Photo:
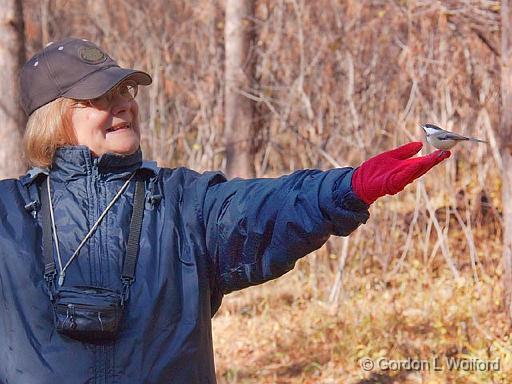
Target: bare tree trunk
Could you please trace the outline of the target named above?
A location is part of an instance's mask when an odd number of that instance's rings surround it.
[[[50,6],[50,0],[41,0],[40,6],[41,10],[41,33],[42,43],[43,47],[50,42]]]
[[[229,177],[242,177],[249,178],[255,176],[253,140],[254,135],[253,118],[254,109],[253,102],[247,97],[243,95],[251,86],[254,70],[254,60],[250,49],[253,36],[251,29],[253,25],[249,18],[254,16],[254,0],[226,0],[225,29],[225,130],[224,134],[226,146],[226,172]]]
[[[503,180],[502,193],[504,226],[503,230],[504,242],[503,256],[504,274],[504,280],[503,278],[506,311],[510,321],[512,322],[512,204],[509,203],[512,201],[512,64],[511,35],[512,15],[509,0],[503,0],[501,6],[501,46],[502,52],[501,56],[502,60],[501,65],[501,99],[502,103],[501,108],[500,132],[503,167],[502,176]]]
[[[19,71],[25,60],[24,28],[22,6],[22,0],[0,0],[0,36],[0,87],[2,96],[0,100],[0,179],[20,176],[26,169],[22,154],[21,133],[25,123],[25,116],[19,104]]]

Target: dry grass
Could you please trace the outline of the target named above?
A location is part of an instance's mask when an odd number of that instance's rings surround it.
[[[455,160],[433,171],[398,196],[380,199],[371,209],[372,216],[368,222],[349,237],[347,262],[343,269],[341,290],[336,301],[331,301],[342,245],[339,239],[332,238],[328,246],[300,261],[294,270],[279,280],[226,296],[220,312],[214,319],[214,331],[217,371],[220,383],[470,383],[509,383],[512,379],[512,348],[509,337],[510,329],[503,306],[501,221],[497,173],[494,169],[488,176],[486,204],[473,198],[479,186],[464,163],[460,164],[460,179],[452,181],[453,193],[448,195],[436,186],[444,180]],[[444,365],[442,370],[387,370],[377,369],[367,372],[360,368],[360,360],[364,357],[400,360],[413,359],[431,361],[434,357]],[[445,358],[493,360],[500,358],[500,371],[449,370]],[[440,232],[435,231],[434,221],[439,226]]]
[[[346,268],[342,294],[338,306],[329,305],[326,300],[334,274],[324,264],[316,273],[321,277],[319,286],[312,286],[311,266],[306,259],[301,260],[296,270],[278,280],[227,296],[219,313],[214,320],[214,337],[218,378],[220,383],[488,383],[508,383],[512,377],[512,350],[509,337],[510,330],[501,303],[502,294],[500,257],[501,247],[499,239],[485,228],[481,228],[476,238],[488,242],[490,253],[478,252],[483,263],[478,288],[469,268],[462,268],[460,278],[454,279],[448,268],[439,268],[414,259],[400,272],[387,281],[379,265],[368,258],[361,263],[359,254],[351,254]],[[374,359],[385,357],[389,359],[425,359],[453,357],[479,358],[485,360],[500,359],[500,370],[496,372],[460,371],[453,370],[387,371],[376,369],[371,372],[364,372],[358,362],[365,356]],[[451,243],[457,243],[464,235],[453,233]],[[465,258],[464,249],[455,252]]]

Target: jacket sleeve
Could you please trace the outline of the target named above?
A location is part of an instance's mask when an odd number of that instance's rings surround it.
[[[227,181],[223,178],[208,186],[202,206],[202,218],[206,231],[206,245],[220,291],[224,294],[279,277],[293,268],[297,260],[323,245],[331,234],[343,236],[347,236],[369,217],[368,206],[353,193],[351,186],[353,168],[340,168],[326,171],[306,169],[279,178],[237,179]]]

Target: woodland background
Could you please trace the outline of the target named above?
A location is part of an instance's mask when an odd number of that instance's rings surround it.
[[[379,199],[371,208],[371,220],[346,239],[332,237],[325,247],[301,260],[295,270],[276,281],[226,296],[221,310],[213,320],[218,382],[224,383],[508,383],[512,381],[510,302],[507,282],[510,254],[507,250],[509,164],[512,121],[510,103],[509,12],[508,1],[474,0],[463,1],[393,0],[231,0],[153,1],[0,0],[7,12],[0,31],[0,68],[7,68],[6,51],[20,59],[13,69],[50,41],[69,36],[84,37],[99,44],[122,65],[147,70],[153,77],[153,85],[140,91],[144,156],[166,167],[186,166],[199,171],[221,169],[231,176],[275,177],[302,168],[328,168],[357,165],[371,156],[410,141],[423,140],[419,123],[432,122],[453,131],[489,140],[490,145],[462,145],[453,150],[452,157],[397,196]],[[445,357],[501,359],[499,372],[435,371],[363,371],[358,362],[362,357],[395,359]],[[19,130],[0,130],[0,157],[5,178],[15,167],[8,164],[20,152],[14,142],[23,130],[23,117],[16,112],[6,113],[16,82],[12,75],[1,78],[3,122],[10,118]],[[246,9],[238,27],[243,33],[237,61],[227,54],[232,7]],[[231,63],[240,63],[234,84],[226,74]],[[18,32],[16,45],[4,31],[14,26]],[[423,154],[433,150],[425,144]],[[13,50],[22,41],[23,50]]]

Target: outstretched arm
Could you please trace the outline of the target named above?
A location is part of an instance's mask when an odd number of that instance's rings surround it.
[[[206,194],[203,207],[203,218],[205,222],[207,249],[216,273],[216,279],[222,292],[226,293],[278,277],[292,269],[298,259],[323,245],[331,234],[346,236],[369,218],[368,207],[352,192],[351,183],[353,168],[342,168],[327,171],[313,170],[302,170],[274,179],[269,178],[253,179],[235,179],[210,186]]]

